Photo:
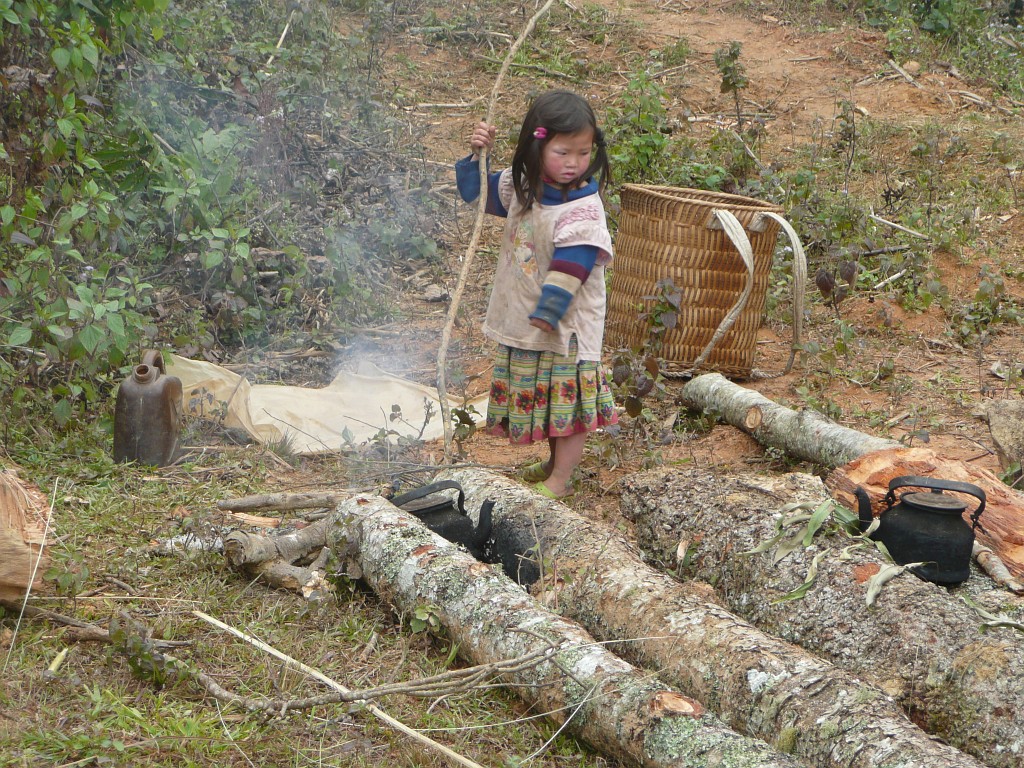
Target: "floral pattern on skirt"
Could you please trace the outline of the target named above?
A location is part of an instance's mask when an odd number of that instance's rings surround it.
[[[577,344],[573,335],[566,357],[554,353],[518,349],[499,344],[494,361],[494,369],[487,412],[486,430],[490,434],[506,437],[514,444],[524,444],[591,431],[617,423],[614,400],[600,363],[595,361],[582,361],[576,364]]]

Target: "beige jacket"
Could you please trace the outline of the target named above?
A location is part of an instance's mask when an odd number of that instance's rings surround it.
[[[575,334],[578,341],[578,361],[599,361],[601,356],[606,309],[605,266],[611,262],[613,254],[604,208],[594,182],[573,194],[568,202],[561,202],[560,192],[545,186],[545,204],[535,203],[529,211],[523,211],[515,195],[509,170],[505,170],[499,180],[498,195],[508,214],[483,330],[487,337],[510,347],[567,354],[570,337]],[[595,267],[575,296],[556,330],[549,333],[530,325],[529,316],[536,307],[555,247],[591,244],[600,250]]]

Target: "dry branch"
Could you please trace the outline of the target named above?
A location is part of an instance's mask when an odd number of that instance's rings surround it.
[[[113,643],[109,630],[101,626],[48,610],[29,605],[23,607],[21,604],[10,600],[0,599],[0,606],[14,613],[21,613],[25,618],[42,619],[67,628],[67,633],[74,640],[85,642],[96,642]],[[173,641],[151,638],[149,641],[154,649],[161,650],[189,645],[189,641]],[[141,626],[133,622],[133,626]]]
[[[193,615],[249,643],[338,692],[349,693],[349,689],[323,673],[302,663],[273,647],[201,611],[193,611]],[[454,763],[469,768],[482,768],[478,764],[446,747],[389,715],[374,703],[366,703],[366,711],[382,722],[433,750],[438,751]]]
[[[997,584],[1019,595],[1024,594],[1024,584],[1010,573],[1005,564],[992,550],[976,540],[973,546],[972,556],[982,570]]]
[[[690,699],[623,661],[594,640],[580,626],[544,608],[492,566],[484,565],[430,532],[414,518],[380,498],[361,496],[342,501],[325,529],[328,544],[339,556],[356,564],[359,573],[381,597],[405,612],[426,604],[432,606],[450,638],[473,664],[525,657],[554,645],[556,649],[548,662],[505,676],[523,698],[555,716],[567,729],[603,753],[632,764],[652,767],[685,765],[730,768],[796,768],[797,762],[759,742],[736,734]],[[292,549],[296,540],[283,547],[258,543],[255,536],[245,538],[253,553],[241,552],[242,541],[236,541],[235,555],[251,567],[261,555]]]
[[[477,508],[484,498],[496,501],[492,512],[497,543],[534,538],[546,575],[541,587],[544,600],[555,603],[564,614],[583,623],[598,639],[612,641],[636,637],[636,641],[614,645],[623,655],[641,666],[658,669],[663,678],[703,703],[739,730],[784,747],[796,756],[819,768],[876,768],[896,766],[926,766],[930,768],[979,768],[978,761],[928,736],[907,719],[887,694],[797,647],[757,629],[716,603],[707,586],[681,583],[643,563],[634,547],[616,532],[583,518],[559,503],[543,499],[529,489],[480,470],[448,471],[438,477],[461,482],[470,508]]]
[[[449,344],[480,238],[487,200],[487,151],[483,150],[480,157],[480,185],[481,193],[478,200],[476,216],[471,237],[467,247],[458,281],[452,295],[438,350],[436,366],[437,388],[445,434],[445,457],[450,460],[453,435],[451,416],[447,398],[447,384],[446,361]],[[515,55],[540,20],[554,4],[554,0],[546,0],[545,4],[534,13],[507,53],[492,87],[485,119],[487,123],[493,123],[493,115],[502,83]]]
[[[1024,648],[1015,629],[997,629],[981,634],[982,617],[958,597],[967,590],[950,591],[908,573],[887,583],[872,607],[865,605],[866,580],[888,562],[870,544],[847,550],[855,541],[844,534],[816,535],[809,546],[799,545],[783,557],[779,545],[759,554],[748,554],[774,537],[781,507],[791,502],[823,503],[831,498],[821,481],[810,475],[795,474],[779,477],[723,476],[700,470],[655,470],[625,479],[620,510],[633,523],[637,540],[652,565],[678,569],[681,549],[687,562],[681,567],[689,578],[715,581],[716,591],[731,609],[766,632],[785,637],[882,688],[931,732],[990,765],[1000,768],[1018,767],[1024,743]],[[988,606],[1006,605],[1007,593],[992,588],[983,576],[975,575],[970,590],[974,600]],[[800,599],[784,599],[802,587],[813,567],[817,575],[812,587]],[[780,546],[803,535],[800,524],[788,528]]]
[[[341,496],[335,493],[272,493],[249,496],[233,499],[218,501],[216,507],[223,511],[244,512],[249,513],[268,510],[285,511],[314,508],[333,507]]]
[[[272,587],[301,593],[308,598],[327,589],[324,568],[330,553],[326,546],[327,532],[330,521],[329,516],[303,529],[272,537],[240,531],[234,531],[224,538],[224,551],[230,563],[252,578]],[[310,552],[317,554],[309,564],[296,564],[305,561]]]
[[[237,705],[247,710],[282,716],[289,712],[307,710],[321,706],[342,703],[361,703],[396,695],[418,698],[436,698],[468,691],[483,686],[498,677],[518,674],[548,660],[554,650],[552,646],[535,649],[523,657],[475,665],[409,681],[386,684],[370,688],[355,690],[335,685],[332,693],[301,698],[277,699],[239,695],[223,687],[210,676],[200,671],[195,677],[210,695],[222,702]],[[175,663],[182,663],[168,655],[169,660]]]

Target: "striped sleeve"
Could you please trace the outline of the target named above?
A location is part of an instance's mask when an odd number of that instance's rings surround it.
[[[596,246],[579,245],[556,248],[543,285],[537,307],[529,318],[543,320],[553,327],[557,327],[579,289],[585,283],[594,267],[600,251]]]

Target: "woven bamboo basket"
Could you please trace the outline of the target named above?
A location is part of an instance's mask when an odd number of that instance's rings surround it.
[[[746,197],[693,189],[627,184],[621,188],[621,209],[606,323],[606,342],[613,347],[642,347],[648,340],[649,326],[637,316],[652,304],[659,280],[669,278],[682,297],[676,328],[663,332],[663,373],[681,375],[704,370],[747,378],[753,370],[757,331],[761,324],[779,225],[780,207]]]

